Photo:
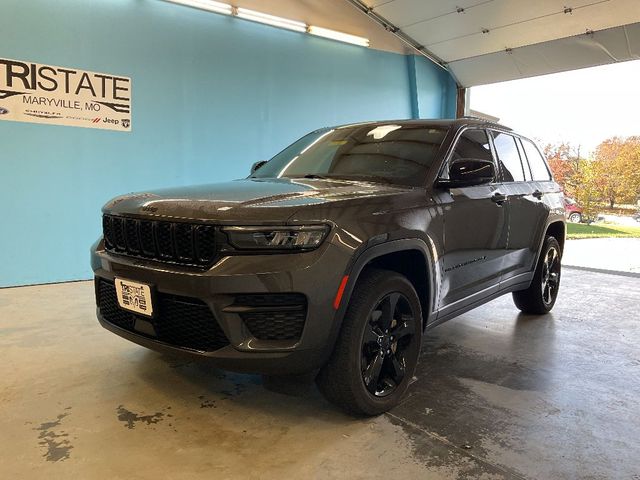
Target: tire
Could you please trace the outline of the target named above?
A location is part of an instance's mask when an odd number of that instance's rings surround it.
[[[422,314],[420,301],[414,288],[407,278],[395,272],[371,269],[362,273],[351,297],[339,336],[330,360],[320,371],[316,379],[319,389],[328,400],[351,414],[369,416],[381,414],[398,404],[411,381],[417,364],[420,349],[422,332]]]
[[[513,299],[515,304],[523,313],[540,315],[550,312],[556,301],[560,285],[561,271],[561,250],[558,242],[553,236],[547,236],[545,240],[531,284],[527,289],[519,291],[513,292]]]
[[[569,221],[573,223],[581,223],[582,219],[582,217],[580,213],[576,212],[569,214]]]

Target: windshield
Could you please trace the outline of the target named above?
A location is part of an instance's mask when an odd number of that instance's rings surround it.
[[[361,180],[416,186],[423,184],[427,171],[433,162],[446,134],[447,129],[427,127],[423,125],[410,125],[386,124],[384,125],[360,125],[317,131],[307,135],[291,145],[267,162],[251,175],[251,178],[331,178]]]

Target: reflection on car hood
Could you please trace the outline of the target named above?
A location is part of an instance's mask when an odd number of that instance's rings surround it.
[[[376,197],[383,197],[400,194],[413,190],[409,187],[358,181],[331,179],[255,179],[254,178],[227,182],[150,191],[130,194],[117,197],[105,205],[103,211],[113,213],[196,219],[235,219],[252,218],[277,219],[284,221],[300,207]]]

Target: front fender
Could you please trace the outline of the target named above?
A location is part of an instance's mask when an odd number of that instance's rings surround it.
[[[429,244],[419,238],[406,238],[389,241],[368,247],[352,258],[344,273],[348,278],[339,306],[335,313],[326,353],[325,363],[329,358],[333,349],[349,304],[349,300],[355,288],[359,277],[364,269],[371,261],[388,254],[406,251],[419,251],[424,258],[427,273],[428,303],[425,326],[435,318],[436,311],[437,287],[439,280],[439,274],[437,270],[435,260],[437,256],[434,242],[429,240]]]

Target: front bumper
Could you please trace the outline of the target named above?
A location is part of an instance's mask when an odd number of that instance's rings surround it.
[[[103,327],[131,341],[151,349],[188,357],[208,359],[222,368],[235,371],[270,374],[287,374],[308,372],[321,367],[331,353],[339,325],[339,320],[333,307],[333,300],[350,258],[345,250],[327,241],[317,250],[303,253],[230,256],[222,258],[206,271],[117,255],[106,252],[101,240],[92,247],[91,262],[96,279],[111,281],[118,277],[152,285],[155,291],[164,294],[198,299],[208,306],[229,342],[227,346],[211,351],[205,351],[180,347],[164,342],[143,333],[125,329],[107,321],[98,307],[97,316]],[[253,336],[238,313],[228,311],[236,296],[242,294],[263,294],[268,293],[301,293],[307,297],[307,313],[301,337],[290,340],[264,340]]]

